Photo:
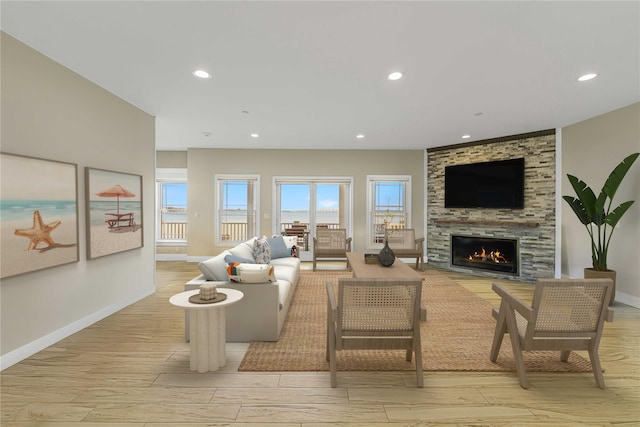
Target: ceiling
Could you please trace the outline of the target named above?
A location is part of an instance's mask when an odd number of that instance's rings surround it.
[[[279,2],[161,1],[1,1],[2,30],[150,114],[156,116],[157,150],[185,150],[189,148],[420,149],[561,127],[640,101],[640,1],[490,2],[316,1]],[[200,68],[213,74],[209,79],[197,79],[191,73]],[[580,83],[575,80],[587,72],[599,73],[596,79]],[[392,71],[403,71],[404,78],[390,82],[386,77]]]

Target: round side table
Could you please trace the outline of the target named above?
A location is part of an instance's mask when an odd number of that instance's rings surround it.
[[[219,288],[218,292],[226,294],[227,298],[221,302],[206,304],[198,304],[189,302],[189,297],[199,293],[199,289],[182,292],[171,297],[169,301],[172,305],[186,309],[190,318],[190,369],[200,373],[217,370],[226,365],[226,322],[225,307],[241,300],[244,296],[242,292],[234,289]]]

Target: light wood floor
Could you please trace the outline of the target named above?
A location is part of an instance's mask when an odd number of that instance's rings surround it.
[[[640,426],[640,310],[617,303],[614,322],[606,325],[600,351],[607,389],[596,388],[592,373],[571,374],[561,373],[551,374],[529,373],[530,390],[521,390],[515,373],[467,373],[425,372],[424,389],[415,388],[415,373],[338,373],[339,388],[331,389],[328,372],[281,373],[242,373],[236,372],[247,344],[228,344],[227,366],[215,373],[200,374],[189,371],[189,348],[183,338],[183,311],[167,303],[170,296],[183,290],[183,283],[197,274],[196,265],[182,262],[160,262],[157,266],[157,293],[1,372],[1,426],[8,426],[203,426],[232,425],[325,426],[374,426],[385,424],[406,426]],[[497,300],[490,289],[491,280],[460,274],[449,274],[455,281],[497,305]],[[505,285],[529,301],[532,285],[503,281]]]

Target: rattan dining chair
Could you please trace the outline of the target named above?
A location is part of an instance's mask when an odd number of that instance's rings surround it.
[[[332,388],[337,386],[336,363],[336,352],[341,350],[364,349],[397,349],[406,351],[406,360],[411,361],[414,352],[415,359],[417,386],[423,388],[423,375],[419,317],[422,283],[422,279],[372,279],[340,278],[338,284],[338,297],[336,301],[332,283],[327,282],[326,289],[328,297],[327,340],[326,356],[330,366]]]
[[[493,315],[497,322],[490,355],[492,363],[497,360],[504,334],[509,334],[521,388],[529,388],[522,352],[543,350],[560,351],[560,361],[567,362],[571,351],[584,350],[588,351],[597,387],[605,388],[603,375],[598,354],[598,348],[605,321],[613,321],[613,311],[607,307],[613,286],[611,279],[538,279],[531,306],[524,303],[498,284],[493,284],[492,289],[502,298],[499,310],[494,308]]]

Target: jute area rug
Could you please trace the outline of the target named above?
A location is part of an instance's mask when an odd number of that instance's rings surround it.
[[[421,322],[421,333],[423,353],[423,370],[431,371],[516,371],[508,335],[504,339],[497,363],[490,362],[489,355],[496,323],[491,314],[492,305],[437,271],[427,271],[423,273],[423,291],[422,298],[428,313],[426,322]],[[325,283],[330,280],[337,291],[338,277],[351,277],[351,273],[346,271],[327,271],[321,272],[301,271],[301,278],[294,294],[291,306],[278,342],[251,342],[238,371],[328,371],[329,367],[325,357],[327,305]],[[337,369],[341,371],[396,371],[415,370],[414,362],[406,362],[404,350],[346,350],[337,353]],[[559,362],[559,352],[526,352],[525,357],[526,371],[565,372],[587,372],[592,370],[590,361],[572,352],[568,362]]]

